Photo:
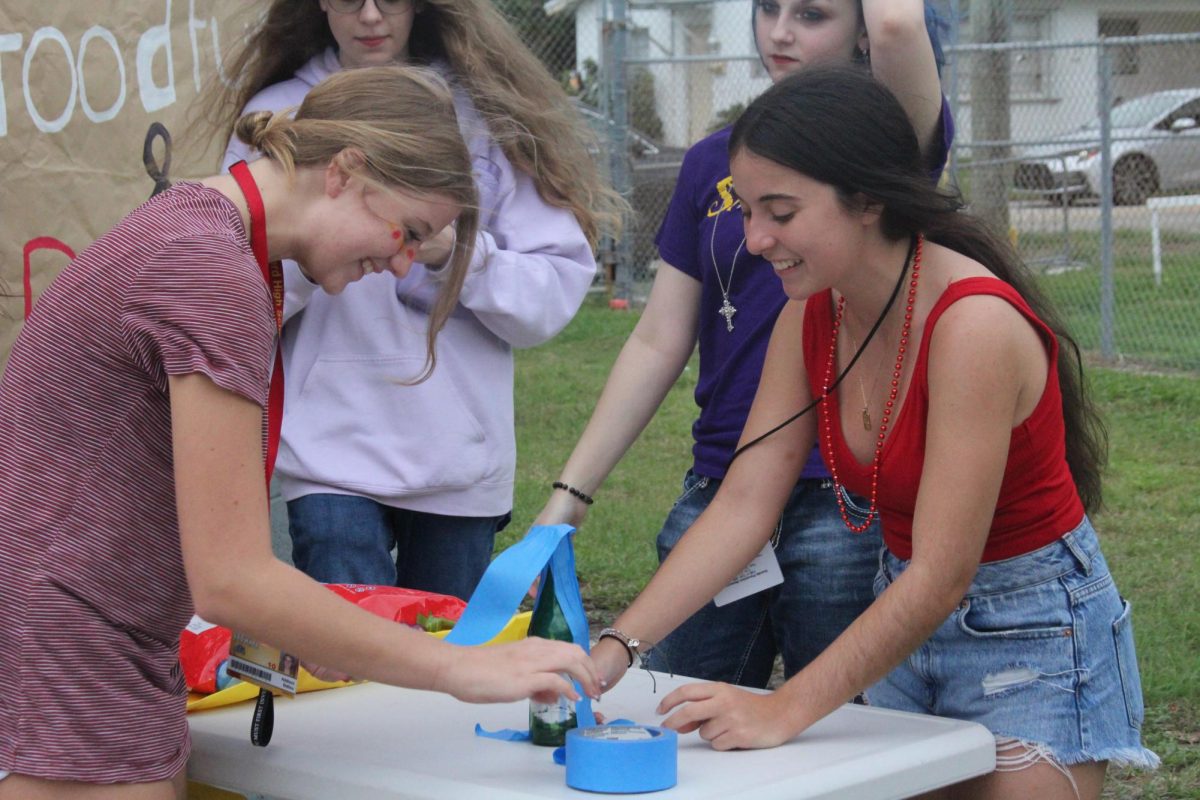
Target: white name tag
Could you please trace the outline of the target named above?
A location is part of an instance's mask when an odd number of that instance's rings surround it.
[[[769,540],[745,569],[731,580],[714,598],[715,605],[722,606],[780,584],[783,582],[782,572],[770,541]]]

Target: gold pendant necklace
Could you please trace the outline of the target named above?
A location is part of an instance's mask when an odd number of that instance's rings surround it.
[[[860,389],[860,394],[862,401],[861,418],[864,430],[869,431],[874,430],[873,422],[869,409],[868,398],[868,394],[865,390],[861,373],[857,377],[857,382]],[[847,327],[846,332],[850,340],[852,348],[852,353],[857,353],[858,347],[856,340]],[[874,395],[878,380],[878,369],[876,369],[871,394]]]

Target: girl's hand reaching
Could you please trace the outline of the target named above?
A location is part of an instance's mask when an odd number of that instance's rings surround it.
[[[600,694],[600,679],[595,666],[583,649],[574,644],[532,637],[518,642],[479,647],[459,647],[432,689],[447,693],[462,701],[475,703],[508,702],[531,698],[539,702],[553,702],[560,694],[575,702],[581,696],[564,674],[575,680],[589,697],[598,698]]]
[[[771,748],[792,739],[799,731],[793,729],[782,698],[774,694],[756,694],[724,683],[696,683],[679,687],[663,698],[656,711],[663,715],[675,710],[662,724],[684,735],[695,730],[717,750]]]

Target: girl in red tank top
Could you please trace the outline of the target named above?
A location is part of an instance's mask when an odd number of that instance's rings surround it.
[[[1098,798],[1108,761],[1154,767],[1158,758],[1140,744],[1142,705],[1127,604],[1116,591],[1085,512],[1099,501],[1099,471],[1105,447],[1097,418],[1080,385],[1077,350],[1009,247],[924,179],[917,139],[896,98],[868,76],[828,67],[785,78],[754,102],[734,127],[730,142],[733,184],[743,208],[747,249],[770,260],[791,301],[778,318],[739,453],[714,500],[614,627],[643,642],[657,640],[723,587],[761,548],[813,441],[818,442],[841,501],[847,537],[881,517],[885,541],[873,604],[818,658],[769,697],[718,684],[685,686],[665,698],[659,710],[677,709],[664,724],[685,731],[697,729],[719,749],[775,746],[865,690],[872,704],[977,721],[996,735],[997,771],[962,785],[959,797]],[[611,685],[628,663],[622,648],[603,639],[592,653]],[[841,487],[867,498],[867,508],[851,507]]]

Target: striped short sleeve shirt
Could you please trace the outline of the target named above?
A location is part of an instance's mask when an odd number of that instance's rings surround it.
[[[201,372],[221,387],[265,407],[275,335],[270,297],[235,206],[220,193],[197,184],[182,184],[146,202],[77,257],[42,295],[15,344],[0,385],[0,770],[52,779],[98,782],[141,782],[169,778],[185,766],[188,750],[184,684],[178,664],[178,640],[193,611],[181,557],[175,500],[168,376]]]

